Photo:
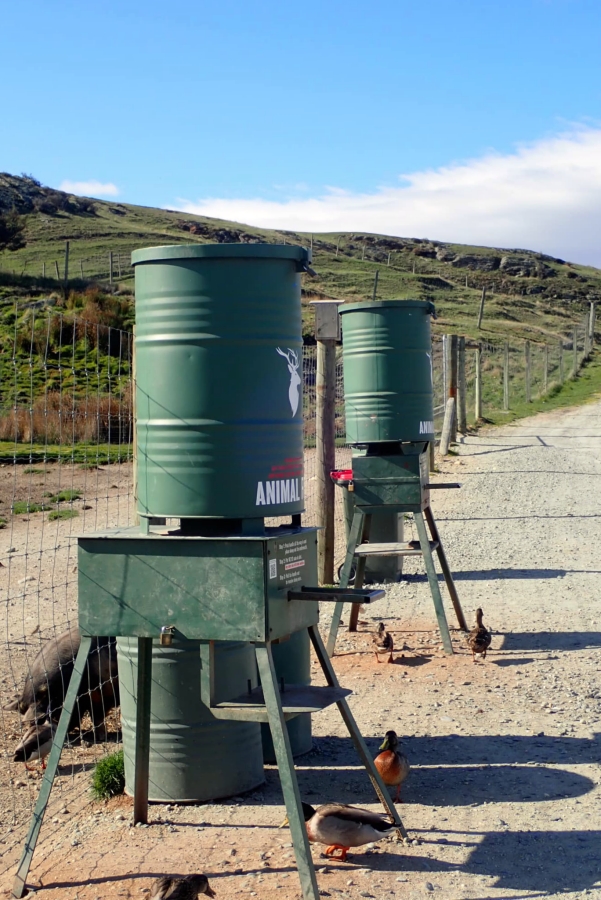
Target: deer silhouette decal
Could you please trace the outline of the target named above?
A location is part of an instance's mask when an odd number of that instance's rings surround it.
[[[299,366],[298,354],[293,350],[289,348],[286,353],[278,346],[277,353],[286,359],[288,364],[288,368],[290,375],[290,382],[288,394],[293,417],[295,416],[299,406],[301,377],[298,372]]]

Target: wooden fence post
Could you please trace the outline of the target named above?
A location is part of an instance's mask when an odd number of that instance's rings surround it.
[[[113,283],[113,252],[109,250],[109,284],[112,285]]]
[[[448,354],[447,350],[448,340],[448,335],[442,335],[442,357],[443,369],[442,373],[443,379],[443,399],[445,404],[448,396]]]
[[[548,346],[545,342],[543,349],[543,392],[545,395],[548,391]]]
[[[440,444],[440,452],[441,456],[446,456],[448,453],[455,421],[455,405],[456,401],[454,397],[449,397],[446,402],[444,418]]]
[[[467,400],[466,381],[465,358],[465,337],[461,335],[458,339],[457,356],[457,428],[461,434],[467,434]]]
[[[596,307],[596,302],[592,300],[590,304],[588,329],[589,329],[590,344],[591,350],[594,348],[594,333],[595,329]]]
[[[477,423],[482,417],[482,384],[481,361],[481,349],[479,346],[475,352],[475,418]]]
[[[563,345],[563,339],[560,338],[558,343],[559,365],[559,380],[561,386],[564,382],[564,368]]]
[[[503,381],[503,407],[505,411],[509,411],[509,343],[507,340],[504,345],[504,358]]]
[[[573,328],[573,360],[572,375],[575,377],[578,371],[578,332],[577,328]]]
[[[42,266],[42,278],[45,279],[46,277],[46,265],[45,261],[43,261]]]
[[[447,355],[446,368],[448,384],[447,391],[447,397],[455,400],[455,410],[457,403],[458,361],[458,340],[457,335],[448,335],[445,349]],[[451,442],[456,442],[457,436],[457,415],[454,413],[451,429],[450,438]]]
[[[80,259],[80,271],[82,281],[84,279],[83,260]]]
[[[336,256],[338,256],[340,244],[341,236],[339,236],[337,240],[336,252]]]
[[[69,242],[68,239],[65,243],[64,269],[64,291],[66,297],[68,294],[68,288],[69,266]]]
[[[485,299],[486,295],[486,286],[482,290],[481,300],[479,310],[477,323],[477,327],[480,331],[481,328],[483,316]]]
[[[530,341],[526,340],[524,345],[525,361],[525,398],[527,403],[531,403],[531,364]]]
[[[335,488],[329,473],[335,469],[335,412],[336,390],[336,342],[339,338],[339,325],[338,306],[337,302],[319,301],[313,303],[315,310],[317,349],[316,395],[316,443],[318,498],[317,523],[321,529],[318,533],[318,576],[320,584],[333,584],[334,578],[335,508]]]

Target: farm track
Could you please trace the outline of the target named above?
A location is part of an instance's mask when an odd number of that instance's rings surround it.
[[[367,623],[356,636],[341,632],[335,663],[342,684],[354,689],[351,706],[374,755],[386,729],[395,728],[414,767],[403,790],[401,813],[415,845],[388,842],[350,854],[348,863],[324,860],[314,848],[320,888],[331,897],[418,898],[433,894],[446,900],[542,897],[601,897],[599,789],[601,632],[599,547],[601,543],[601,402],[542,415],[464,439],[457,456],[444,459],[438,479],[461,481],[463,490],[437,493],[435,513],[468,619],[479,605],[495,635],[487,660],[474,664],[460,632],[454,631],[455,656],[443,656],[420,560],[405,561],[405,582],[387,587],[387,597],[363,617]],[[74,802],[57,799],[29,880],[45,900],[139,897],[159,872],[205,870],[220,898],[258,895],[264,900],[300,897],[288,832],[276,829],[284,815],[276,770],[268,766],[265,786],[233,801],[185,807],[152,806],[150,827],[130,829],[131,801],[125,797],[105,804],[84,804],[85,776],[67,770],[59,781],[80,791]],[[369,783],[359,765],[335,708],[314,717],[315,747],[297,762],[301,795],[315,805],[332,799],[377,808]],[[394,666],[374,663],[369,632],[382,619],[393,635],[397,649]],[[32,794],[34,779],[13,771],[13,763],[2,766]],[[11,884],[7,871],[1,885]],[[111,500],[102,515],[110,516]]]

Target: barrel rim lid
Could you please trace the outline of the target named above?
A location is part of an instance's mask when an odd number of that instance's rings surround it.
[[[294,245],[259,243],[250,244],[234,243],[187,244],[163,245],[141,248],[132,252],[132,265],[147,262],[156,262],[166,260],[193,259],[198,258],[227,258],[250,259],[254,258],[263,259],[269,258],[280,259],[288,259],[298,261],[311,261],[311,252],[309,248]]]
[[[429,311],[434,311],[434,305],[430,300],[408,299],[390,299],[392,300],[374,301],[365,301],[347,304],[345,303],[338,307],[340,315],[353,311],[371,311],[379,309],[395,307],[416,308],[425,309]]]

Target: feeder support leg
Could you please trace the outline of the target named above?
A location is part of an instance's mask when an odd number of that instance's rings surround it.
[[[136,737],[135,760],[134,795],[134,809],[133,813],[134,825],[138,823],[147,824],[148,815],[150,728],[151,691],[152,675],[152,638],[138,638],[138,662],[136,708]]]
[[[13,898],[22,898],[26,892],[26,882],[30,867],[62,752],[83,674],[87,661],[92,639],[88,637],[82,637],[67,691],[57,729],[53,741],[46,770],[44,774],[40,790],[13,885],[12,894]]]
[[[356,566],[356,574],[354,584],[355,588],[362,588],[364,583],[366,565],[367,561],[365,556],[358,556]],[[358,623],[359,613],[361,608],[361,604],[351,604],[348,632],[356,632]],[[369,542],[371,529],[371,522],[372,518],[371,514],[363,514],[363,528],[360,536],[359,543]],[[356,552],[356,544],[353,551]]]
[[[445,613],[437,575],[435,568],[425,524],[423,512],[414,512],[414,517],[431,592],[444,650],[446,654],[450,655],[454,652]]]
[[[346,700],[342,699],[336,703],[363,764],[366,769],[377,796],[397,827],[397,834],[404,838],[408,837],[407,832],[384,783],[375,765]],[[317,626],[309,626],[309,634],[316,654],[329,686],[334,687],[339,687],[339,682],[323,642]]]
[[[257,643],[255,647],[258,667],[272,738],[298,869],[302,892],[304,900],[319,900],[319,892],[308,838],[305,825],[301,800],[287,728],[284,718],[276,673],[270,643],[263,644]]]
[[[467,632],[468,628],[451,572],[440,536],[434,518],[431,507],[427,506],[424,511],[425,516],[433,541],[437,543],[437,554],[447,587],[455,612],[460,629]]]
[[[341,589],[346,589],[349,583],[355,550],[358,543],[360,542],[363,531],[363,515],[359,510],[355,509],[351,525],[345,560],[341,573],[340,580],[340,585]],[[330,657],[334,655],[335,647],[344,604],[342,601],[335,604],[327,645],[327,651]]]

